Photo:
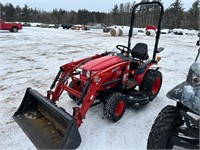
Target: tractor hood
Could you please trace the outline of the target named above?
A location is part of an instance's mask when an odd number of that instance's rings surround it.
[[[83,65],[82,69],[85,70],[91,70],[89,71],[96,70],[94,71],[98,70],[102,70],[116,64],[117,63],[121,62],[122,60],[120,57],[116,56],[103,56],[105,57],[101,57],[90,61],[84,65]]]

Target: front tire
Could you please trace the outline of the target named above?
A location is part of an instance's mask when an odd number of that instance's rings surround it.
[[[12,27],[11,32],[15,32],[14,33],[18,32],[18,28],[16,27]]]
[[[149,69],[145,74],[142,80],[142,82],[139,86],[139,90],[144,92],[148,94],[149,98],[150,102],[151,101],[156,97],[160,90],[162,83],[162,73],[160,71],[156,70]]]
[[[68,92],[68,96],[75,102],[79,99],[78,98]],[[69,83],[69,87],[73,89],[74,89],[74,85],[72,81]],[[80,85],[80,81],[76,80],[75,79],[75,83],[79,86]]]
[[[174,131],[175,134],[175,129],[181,126],[181,116],[178,111],[178,110],[175,106],[171,106],[169,105],[167,106],[161,110],[161,111],[158,115],[153,125],[149,134],[147,145],[147,149],[172,149],[173,147],[173,146],[170,142],[170,137]]]
[[[107,99],[104,105],[103,112],[105,117],[109,120],[113,122],[117,122],[123,115],[127,106],[127,102],[125,98],[123,97],[121,93],[117,92],[113,93],[107,98]]]

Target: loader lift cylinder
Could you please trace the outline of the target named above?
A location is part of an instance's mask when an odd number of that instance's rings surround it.
[[[80,98],[79,99],[77,103],[77,105],[80,105],[82,103],[83,99],[83,98],[85,95],[91,82],[91,80],[89,78],[88,81],[87,81],[84,89],[82,93]]]
[[[60,76],[62,72],[62,71],[61,67],[55,78],[50,88],[51,90],[55,87],[56,83]]]

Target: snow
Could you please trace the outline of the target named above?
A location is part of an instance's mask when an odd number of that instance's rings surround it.
[[[168,29],[162,29],[161,32],[163,34],[167,34],[171,31]]]
[[[1,90],[0,99],[0,149],[36,149],[17,124],[13,120],[12,116],[19,106],[22,100],[27,87],[32,87],[45,96],[58,71],[60,66],[71,61],[107,51],[113,50],[117,44],[127,45],[128,37],[111,37],[109,33],[104,33],[100,30],[79,31],[47,28],[25,27],[17,33],[12,33],[8,31],[0,31],[0,92]],[[123,149],[129,149],[133,150],[146,149],[147,138],[152,125],[156,117],[162,108],[169,104],[174,105],[174,101],[170,100],[166,97],[166,93],[176,85],[185,80],[190,66],[196,57],[198,47],[196,46],[197,36],[182,36],[169,34],[165,35],[161,35],[159,46],[166,49],[157,55],[163,57],[159,63],[160,69],[163,75],[163,84],[160,92],[154,101],[143,107],[136,109],[129,107],[119,122],[113,123],[107,120],[103,114],[103,104],[90,108],[82,125],[79,129],[82,139],[82,143],[78,149],[106,149],[110,150]],[[149,51],[149,55],[152,56],[155,37],[148,37],[143,34],[135,35],[132,41],[132,46],[139,42],[143,42],[148,44]],[[72,115],[72,108],[75,104],[70,99],[64,92],[59,103],[64,108]]]
[[[175,32],[178,33],[182,33],[184,35],[193,36],[197,36],[199,32],[195,30],[181,29],[182,28],[176,29],[177,28],[173,29],[174,34]]]

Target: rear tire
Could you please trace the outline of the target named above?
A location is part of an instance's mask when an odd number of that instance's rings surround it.
[[[104,105],[103,112],[105,117],[109,120],[113,122],[117,122],[123,115],[127,106],[127,102],[125,98],[123,97],[121,93],[117,92],[113,93],[107,98],[107,99]]]
[[[161,110],[161,111],[158,115],[153,125],[149,134],[147,145],[147,149],[172,149],[173,147],[169,140],[173,132],[175,132],[175,128],[177,127],[177,128],[181,126],[181,121],[182,123],[181,116],[178,111],[178,110],[175,106],[171,106],[169,105],[167,106]]]
[[[148,69],[144,76],[142,80],[142,82],[139,86],[139,90],[144,92],[148,94],[149,98],[150,102],[151,101],[156,97],[160,90],[162,83],[162,73],[160,71],[156,70],[154,70],[150,69],[149,71]]]
[[[11,32],[15,32],[14,33],[18,32],[18,28],[16,27],[12,27]]]

